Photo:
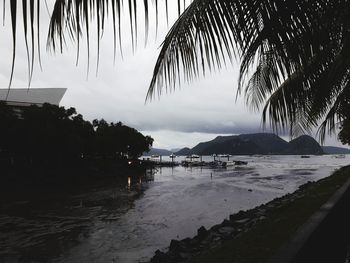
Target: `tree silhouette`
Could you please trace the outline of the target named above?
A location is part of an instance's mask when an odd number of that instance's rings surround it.
[[[34,106],[23,108],[21,114],[15,114],[12,107],[5,105],[5,103],[0,103],[0,121],[2,125],[2,129],[0,129],[0,151],[2,155],[10,159],[16,164],[21,165],[55,167],[64,165],[67,166],[78,163],[82,160],[93,160],[97,159],[110,160],[116,163],[120,163],[124,160],[141,156],[143,152],[148,151],[153,142],[152,138],[143,135],[133,128],[123,125],[120,121],[116,124],[107,122],[103,120],[95,120],[91,123],[83,119],[82,115],[76,113],[75,108],[68,108],[60,107],[48,104],[44,104],[42,107]]]

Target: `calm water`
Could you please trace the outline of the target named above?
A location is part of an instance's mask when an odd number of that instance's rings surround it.
[[[308,159],[303,159],[298,156],[269,156],[255,157],[239,156],[232,159],[248,161],[248,165],[223,169],[197,168],[188,168],[180,167],[159,169],[154,175],[129,177],[123,186],[111,189],[101,189],[80,195],[56,197],[49,200],[26,200],[1,206],[0,217],[0,262],[34,261],[39,262],[138,262],[147,261],[153,254],[156,249],[165,249],[169,244],[171,239],[180,239],[195,235],[199,226],[209,227],[220,222],[232,213],[251,208],[293,191],[306,182],[320,179],[327,176],[340,167],[349,164],[349,156],[343,159],[326,156],[312,156]],[[211,157],[206,157],[202,160],[212,161]]]

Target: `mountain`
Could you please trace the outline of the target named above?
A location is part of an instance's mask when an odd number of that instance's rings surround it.
[[[307,154],[322,154],[323,152],[321,147],[312,137],[305,135],[299,137],[289,142],[286,141],[274,134],[266,133],[257,133],[255,134],[247,134],[228,136],[219,136],[210,141],[200,143],[191,149],[185,148],[176,153],[178,155],[188,155],[193,154],[204,155],[221,154],[242,155],[265,154],[298,154],[302,155]]]
[[[181,150],[181,148],[174,148],[169,150],[173,153],[175,153]]]
[[[243,140],[248,140],[253,142],[258,145],[262,150],[268,154],[279,153],[281,152],[289,146],[289,143],[284,140],[275,134],[265,133],[259,133],[255,134],[243,134],[238,136]]]
[[[303,135],[289,142],[289,146],[286,150],[287,154],[303,154],[301,155],[310,154],[322,154],[324,153],[321,146],[319,144],[315,139],[310,136],[306,135]]]
[[[187,147],[184,148],[175,153],[176,155],[181,156],[186,156],[192,154],[191,151],[191,149]]]
[[[327,146],[323,146],[322,148],[325,153],[328,154],[350,154],[350,149],[341,147]]]
[[[196,146],[191,150],[191,154],[205,155],[209,155],[217,153],[222,153],[236,155],[259,154],[263,154],[264,150],[258,145],[252,141],[247,139],[243,139],[238,136],[220,136],[209,142],[201,143]]]
[[[144,156],[158,155],[167,156],[171,155],[173,153],[170,151],[165,149],[151,148],[149,152],[144,152],[143,155]]]

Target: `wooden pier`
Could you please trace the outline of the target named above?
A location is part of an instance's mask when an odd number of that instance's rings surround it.
[[[170,167],[181,166],[179,165],[186,167],[197,167],[220,168],[225,168],[235,166],[243,165],[247,165],[247,162],[244,161],[230,160],[230,156],[225,155],[224,158],[228,160],[226,161],[216,160],[221,157],[223,156],[215,156],[213,154],[214,161],[207,162],[202,160],[202,156],[194,155],[188,156],[180,163],[173,160],[176,158],[174,155],[169,156],[170,159],[171,157],[171,161],[163,161],[162,156],[151,156],[151,158],[143,158],[142,163],[147,164],[159,167]]]

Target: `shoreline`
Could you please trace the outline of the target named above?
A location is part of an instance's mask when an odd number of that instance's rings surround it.
[[[271,234],[268,232],[262,233],[260,228],[265,224],[269,224],[269,221],[278,221],[280,216],[283,220],[283,215],[279,215],[278,211],[284,212],[293,208],[304,199],[316,194],[325,187],[329,188],[328,191],[323,190],[316,206],[316,210],[342,185],[345,179],[349,178],[350,170],[350,166],[345,166],[323,179],[313,182],[309,182],[301,186],[294,192],[283,196],[249,210],[230,215],[229,220],[225,219],[222,223],[215,225],[208,229],[202,226],[197,231],[197,235],[191,238],[187,238],[180,240],[171,240],[168,250],[164,252],[157,250],[149,262],[154,263],[206,262],[223,262],[225,256],[221,249],[230,250],[229,254],[235,254],[232,258],[241,258],[239,250],[241,244],[237,246],[237,242],[246,242],[246,235],[256,243],[261,238],[255,235],[266,235]],[[274,242],[273,246],[263,248],[264,260],[267,260],[279,246],[287,240],[305,220],[310,217],[314,210],[300,212],[304,217],[291,227],[283,238]],[[256,245],[260,247],[265,244],[250,244],[249,245],[250,249]],[[243,262],[262,262],[255,258],[253,261],[245,260]],[[220,261],[213,261],[213,255],[216,260],[219,256]],[[226,262],[231,262],[228,258]],[[233,250],[237,247],[237,251]],[[260,256],[257,256],[260,260]],[[305,209],[310,210],[310,208]]]

